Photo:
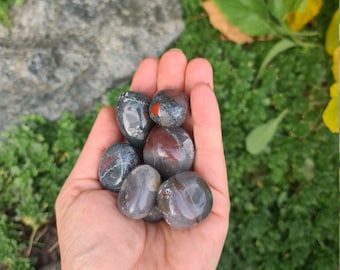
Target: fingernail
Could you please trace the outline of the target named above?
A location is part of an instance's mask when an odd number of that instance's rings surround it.
[[[181,49],[177,48],[172,48],[169,50],[173,51],[177,51],[183,53],[183,51]]]

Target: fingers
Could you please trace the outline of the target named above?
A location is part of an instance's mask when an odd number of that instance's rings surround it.
[[[213,91],[213,72],[212,67],[207,60],[200,58],[196,58],[189,62],[186,69],[185,88],[186,92],[190,95],[191,113],[186,125],[189,126],[192,131],[195,144],[195,153],[194,170],[201,174],[212,190],[214,199],[212,211],[225,221],[229,211],[229,201],[226,166],[222,138],[220,114],[217,100]]]
[[[213,89],[213,73],[211,65],[206,59],[200,58],[193,59],[188,64],[186,57],[182,51],[178,49],[171,49],[162,56],[160,60],[149,58],[143,60],[137,69],[131,83],[130,90],[143,93],[151,97],[158,91],[164,89],[173,89],[184,90],[189,95],[191,90],[197,83],[206,83]]]
[[[177,49],[173,49],[164,53],[160,60],[149,58],[143,60],[137,69],[133,78],[130,88],[131,90],[143,93],[151,97],[158,91],[164,89],[176,89],[183,90],[185,86],[185,72],[187,64],[187,59],[183,52]]]
[[[226,167],[222,139],[220,116],[217,100],[211,88],[206,84],[196,84],[191,91],[191,108],[192,114],[193,132],[195,144],[195,150],[196,152],[194,164],[194,169],[200,173],[207,181],[210,186],[214,189],[227,196],[227,190]]]
[[[121,140],[122,136],[116,122],[115,118],[116,118],[114,109],[110,107],[104,107],[100,111],[88,137],[87,141],[83,149],[73,170],[70,175],[69,179],[85,179],[83,178],[98,179],[98,168],[100,160],[105,150],[111,145]]]
[[[146,58],[148,59],[143,60],[140,64],[136,71],[131,84],[130,89],[137,92],[143,93],[151,97],[154,95],[157,89],[157,83],[158,63],[158,59],[150,58]]]
[[[165,53],[161,58],[159,64],[157,82],[157,91],[164,89],[183,90],[185,85],[185,72],[187,64],[187,59],[183,52],[177,49],[172,49]]]
[[[189,94],[195,85],[200,84],[205,84],[209,85],[212,90],[213,88],[213,70],[211,64],[205,59],[201,58],[197,58],[192,60],[188,63],[186,70],[185,85],[185,87],[186,93]]]

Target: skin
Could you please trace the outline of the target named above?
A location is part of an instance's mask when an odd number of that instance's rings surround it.
[[[229,221],[229,196],[227,182],[227,175],[222,140],[220,116],[218,105],[213,90],[213,72],[210,63],[205,59],[197,58],[188,62],[185,56],[180,50],[172,49],[163,54],[160,59],[148,58],[141,62],[132,80],[131,89],[152,96],[159,90],[167,88],[184,90],[190,96],[191,114],[183,125],[194,137],[196,151],[194,170],[201,174],[211,188],[213,196],[213,204],[212,211],[206,219],[197,226],[186,230],[177,230],[172,228],[163,221],[155,224],[130,219],[121,214],[116,205],[117,194],[102,189],[98,180],[98,167],[101,156],[110,145],[123,139],[115,120],[115,109],[105,106],[99,113],[77,162],[58,195],[55,205],[62,269],[171,269],[215,269],[220,257],[227,233]]]

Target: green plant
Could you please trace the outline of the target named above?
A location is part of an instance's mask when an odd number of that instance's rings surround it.
[[[243,47],[220,41],[218,32],[208,30],[208,19],[197,16],[203,11],[193,5],[193,1],[184,1],[185,14],[187,19],[187,29],[176,45],[191,56],[202,56],[208,58],[214,65],[215,89],[220,106],[228,171],[231,204],[230,227],[228,236],[218,269],[336,269],[338,264],[338,196],[337,173],[338,169],[337,136],[329,134],[320,117],[328,99],[327,89],[331,74],[327,71],[330,63],[320,45],[314,48],[303,48],[295,47],[283,54],[279,54],[263,72],[261,80],[256,81],[256,75],[263,58],[274,42],[259,43]],[[278,128],[269,147],[255,158],[246,151],[245,140],[248,133],[256,127],[278,116],[285,108],[289,108],[289,112]],[[334,8],[331,3],[327,2],[321,12],[317,26],[319,32],[329,23],[324,16],[329,16]],[[194,35],[195,32],[200,32],[201,39]]]
[[[322,0],[297,0],[293,1],[287,0],[213,0],[208,4],[215,6],[225,20],[224,22],[212,20],[212,24],[223,31],[229,37],[228,29],[232,27],[240,31],[240,34],[249,37],[245,40],[251,41],[255,38],[270,39],[279,39],[268,52],[257,72],[257,79],[261,78],[264,70],[268,63],[279,54],[293,47],[298,46],[305,48],[318,45],[310,38],[318,34],[309,30],[299,31],[311,20],[318,14],[322,4]],[[237,42],[241,40],[231,38]],[[225,27],[221,27],[220,24],[225,24]],[[236,34],[229,33],[232,36]]]
[[[14,4],[21,5],[26,1],[24,0],[0,0],[0,24],[4,24],[7,27],[11,27],[12,25],[12,24],[9,13],[11,8]]]
[[[22,124],[3,134],[0,144],[0,207],[1,211],[0,222],[0,236],[1,240],[0,253],[0,268],[9,269],[30,269],[35,260],[29,258],[33,244],[37,244],[38,232],[52,221],[54,217],[54,202],[61,186],[71,169],[79,153],[93,119],[93,115],[87,115],[81,120],[77,120],[74,115],[67,113],[57,122],[49,122],[42,117],[33,115],[24,118]]]

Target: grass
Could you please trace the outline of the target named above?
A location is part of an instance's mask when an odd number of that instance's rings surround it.
[[[230,228],[218,269],[337,269],[339,249],[338,238],[339,227],[338,160],[338,136],[329,132],[322,122],[321,115],[329,99],[329,87],[332,81],[330,60],[323,50],[323,34],[336,7],[335,3],[324,1],[324,7],[316,22],[316,29],[321,35],[314,41],[321,46],[307,49],[294,48],[278,56],[265,70],[261,81],[256,81],[255,77],[262,60],[274,42],[260,42],[250,45],[242,46],[221,40],[220,34],[211,27],[207,18],[196,0],[181,0],[187,28],[173,46],[183,50],[189,59],[196,57],[205,57],[212,63],[214,70],[215,89],[221,112],[224,145],[227,162],[231,205]],[[4,142],[0,146],[0,251],[0,267],[12,269],[32,269],[35,261],[22,255],[35,243],[29,240],[36,227],[42,228],[53,219],[53,204],[59,189],[72,167],[96,115],[93,111],[79,119],[67,112],[54,124],[39,116],[28,116],[21,124],[5,134]],[[263,153],[253,156],[246,151],[245,138],[253,128],[275,117],[287,107],[289,112],[280,125],[274,139]],[[107,94],[112,105],[122,87]]]

